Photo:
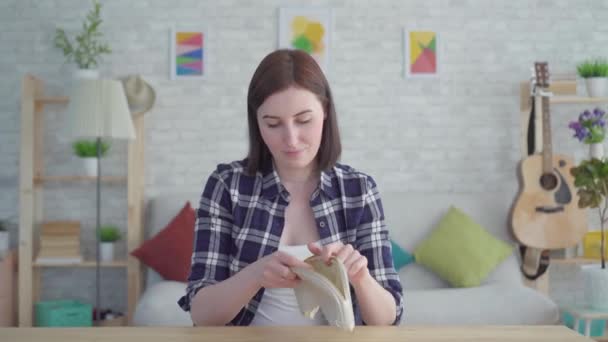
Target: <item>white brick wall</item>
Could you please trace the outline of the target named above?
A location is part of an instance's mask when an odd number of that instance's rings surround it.
[[[478,0],[460,1],[442,0],[420,1],[377,0],[373,1],[270,1],[136,0],[132,1],[103,1],[103,30],[114,52],[100,67],[104,76],[117,77],[139,72],[156,88],[158,99],[155,108],[147,117],[146,140],[146,194],[199,188],[217,163],[242,158],[246,150],[246,90],[253,70],[262,57],[277,46],[277,8],[282,5],[328,5],[334,9],[335,28],[329,76],[335,96],[344,145],[343,161],[373,175],[382,189],[428,192],[449,192],[516,191],[515,166],[519,156],[519,82],[529,76],[529,68],[535,60],[547,60],[554,73],[572,73],[577,62],[589,56],[608,56],[608,28],[601,23],[608,14],[608,2],[600,0],[572,1],[488,1]],[[91,3],[76,0],[20,1],[3,0],[0,9],[0,217],[14,215],[18,212],[19,86],[22,75],[30,71],[46,80],[50,93],[65,94],[73,66],[64,64],[62,54],[51,45],[56,25],[72,31],[80,28],[81,22]],[[198,82],[172,81],[168,79],[168,27],[178,23],[203,25],[209,28],[209,76]],[[402,27],[434,29],[440,33],[442,76],[437,79],[403,79],[402,74]],[[88,249],[92,249],[94,214],[94,186],[71,185],[64,188],[57,185],[45,191],[45,212],[48,218],[84,218],[84,237]],[[61,137],[66,124],[60,107],[51,107],[46,114],[46,166],[50,174],[63,174],[81,166],[70,153],[69,142]],[[583,108],[579,106],[561,106],[553,111],[555,149],[566,152],[582,151],[582,147],[573,141],[565,125]],[[104,186],[104,220],[125,225],[125,192],[116,186]],[[44,299],[67,295],[65,284],[71,283],[75,277],[50,271],[45,274]],[[125,173],[126,145],[117,142],[103,165],[108,174]],[[106,302],[121,309],[125,299],[111,285],[104,295]],[[90,291],[90,277],[83,271],[79,296],[86,299]],[[107,270],[106,279],[123,279],[119,271]],[[574,276],[557,278],[559,284],[567,284]],[[558,290],[558,296],[570,296]]]

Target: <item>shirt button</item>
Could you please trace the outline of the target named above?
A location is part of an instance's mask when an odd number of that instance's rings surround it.
[[[319,224],[321,228],[324,228],[325,226],[325,222],[323,221],[322,220]]]

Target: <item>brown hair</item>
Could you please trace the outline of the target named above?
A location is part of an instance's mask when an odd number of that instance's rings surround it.
[[[326,170],[334,166],[341,154],[341,144],[334,103],[328,82],[318,64],[308,53],[299,50],[281,49],[268,54],[261,62],[255,71],[249,86],[247,102],[249,135],[249,149],[247,167],[247,172],[253,175],[260,169],[269,167],[272,160],[271,154],[261,135],[257,119],[257,110],[269,96],[293,86],[307,90],[315,94],[322,105],[326,116],[323,127],[320,145],[316,158],[320,170]]]

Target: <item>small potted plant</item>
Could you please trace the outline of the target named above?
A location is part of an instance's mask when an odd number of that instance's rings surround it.
[[[121,236],[120,230],[116,226],[112,225],[105,225],[100,228],[99,234],[100,242],[100,260],[108,262],[114,260],[114,245],[116,241],[120,240]]]
[[[605,116],[606,112],[596,107],[593,111],[586,110],[579,114],[578,120],[569,123],[569,128],[574,131],[574,137],[585,144],[591,145],[589,153],[591,158],[603,159],[604,153],[603,142],[606,135],[606,120]]]
[[[9,230],[8,232],[9,220],[7,219],[4,219],[0,220],[0,258],[2,258],[7,254],[9,247]]]
[[[72,145],[74,153],[79,157],[83,159],[86,173],[86,175],[95,177],[97,174],[98,159],[97,156],[97,145],[96,140],[79,139],[79,140],[74,141]],[[101,157],[105,156],[110,147],[109,143],[101,140],[101,148],[100,155]]]
[[[583,161],[577,166],[571,169],[571,173],[575,178],[574,184],[577,189],[577,193],[579,197],[578,208],[592,208],[598,211],[600,222],[600,265],[594,264],[582,266],[585,288],[585,298],[587,305],[594,309],[601,310],[608,310],[608,291],[605,290],[608,285],[608,271],[606,271],[606,261],[605,226],[608,221],[608,201],[606,200],[608,195],[608,159],[603,159],[592,158]]]
[[[101,5],[95,0],[93,3],[94,7],[87,15],[85,20],[83,21],[82,30],[75,38],[72,43],[63,28],[57,28],[54,40],[55,47],[61,49],[68,62],[75,62],[79,68],[76,74],[76,78],[99,78],[99,72],[95,68],[97,67],[102,55],[112,53],[109,45],[100,41],[103,35],[99,30],[102,21],[100,17]]]
[[[605,96],[608,85],[608,61],[603,58],[598,58],[594,59],[589,59],[582,62],[577,65],[577,71],[579,76],[585,79],[587,92],[590,97],[600,97]]]

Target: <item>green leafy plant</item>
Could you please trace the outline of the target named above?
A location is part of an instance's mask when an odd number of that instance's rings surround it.
[[[593,158],[589,160],[584,160],[577,166],[571,169],[571,173],[574,177],[574,184],[577,189],[577,194],[579,195],[578,208],[593,208],[598,210],[600,221],[600,244],[601,266],[603,270],[605,267],[605,254],[604,229],[605,225],[608,221],[608,201],[606,201],[608,194],[608,160]]]
[[[72,143],[73,150],[76,155],[82,158],[93,157],[97,157],[97,145],[96,140],[91,140],[81,139],[76,141]],[[110,147],[110,143],[101,140],[101,157],[105,156]]]
[[[68,62],[74,61],[81,69],[89,69],[97,66],[102,54],[107,54],[111,53],[111,49],[107,43],[103,43],[99,41],[103,34],[99,31],[99,27],[102,22],[100,15],[101,5],[95,0],[93,3],[94,7],[87,15],[86,19],[83,23],[82,32],[75,37],[75,41],[72,43],[67,36],[65,31],[58,27],[55,34],[54,43],[57,48],[61,49]]]
[[[598,77],[608,77],[608,61],[603,58],[592,59],[586,60],[577,65],[577,71],[579,75],[583,78]]]
[[[115,242],[119,240],[120,240],[121,236],[120,230],[116,226],[112,225],[105,225],[101,227],[100,228],[99,235],[101,242]]]

